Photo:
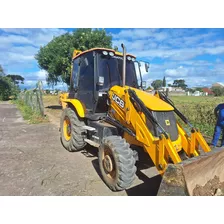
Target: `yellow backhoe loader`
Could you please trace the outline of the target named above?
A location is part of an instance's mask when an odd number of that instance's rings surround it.
[[[203,186],[210,180],[216,176],[220,177],[220,181],[224,181],[224,151],[220,149],[211,150],[199,130],[192,126],[184,115],[178,110],[170,99],[163,92],[156,92],[154,96],[144,91],[145,83],[142,79],[140,64],[133,55],[127,54],[125,46],[122,43],[123,53],[117,52],[111,49],[99,48],[91,49],[83,52],[75,50],[73,55],[71,76],[70,81],[70,90],[68,94],[61,97],[61,102],[63,109],[61,120],[61,141],[63,145],[70,152],[82,150],[88,144],[98,147],[98,155],[99,165],[103,180],[109,188],[113,191],[125,190],[131,186],[135,177],[138,154],[137,148],[145,151],[150,157],[159,172],[163,177],[160,187],[158,191],[158,195],[193,195],[194,188],[198,185]],[[191,132],[189,133],[185,130],[177,120],[177,117],[190,127]],[[149,64],[145,63],[146,72],[148,72]]]

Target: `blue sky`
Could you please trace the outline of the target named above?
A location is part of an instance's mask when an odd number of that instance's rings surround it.
[[[113,45],[120,47],[121,43],[125,44],[128,52],[136,55],[138,60],[146,60],[150,62],[150,70],[148,74],[144,74],[144,80],[146,80],[148,86],[154,79],[161,79],[166,75],[167,83],[171,83],[176,79],[185,79],[188,87],[201,86],[210,86],[215,82],[224,82],[224,29],[144,29],[139,28],[133,29],[124,28],[126,29],[106,29],[107,32],[112,34],[113,40]],[[21,74],[25,79],[25,83],[23,86],[27,88],[33,88],[37,80],[42,80],[46,86],[45,78],[46,72],[39,69],[38,65],[34,57],[40,46],[46,45],[54,36],[58,36],[67,32],[70,32],[74,29],[56,29],[58,28],[49,29],[45,28],[41,29],[11,29],[0,29],[0,63],[3,67],[6,73],[11,74]],[[59,84],[58,87],[65,89],[67,85]]]

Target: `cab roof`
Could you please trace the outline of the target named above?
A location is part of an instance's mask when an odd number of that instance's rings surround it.
[[[112,49],[106,48],[93,48],[85,51],[75,50],[74,50],[73,54],[73,58],[71,59],[74,59],[84,54],[89,52],[94,51],[100,50],[103,51],[103,50],[112,52],[116,55],[119,56],[123,56],[123,53],[116,51]],[[135,56],[130,54],[125,54],[128,56],[132,56],[130,57],[136,58]]]

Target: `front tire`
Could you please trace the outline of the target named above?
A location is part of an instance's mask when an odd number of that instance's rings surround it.
[[[133,156],[133,152],[130,148],[129,144],[125,140],[119,136],[110,136],[105,138],[104,138],[99,148],[98,157],[99,161],[99,165],[102,176],[102,178],[108,187],[113,191],[119,191],[124,190],[131,186],[131,185],[134,180],[136,171],[135,160]]]
[[[66,150],[70,151],[71,152],[82,150],[85,147],[86,143],[84,140],[85,134],[86,136],[86,131],[82,129],[82,125],[83,127],[85,124],[83,119],[79,118],[75,111],[70,108],[65,108],[63,111],[60,124],[61,128],[61,141]]]

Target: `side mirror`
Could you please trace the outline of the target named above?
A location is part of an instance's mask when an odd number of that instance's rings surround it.
[[[99,76],[97,84],[99,86],[103,86],[104,84],[104,77],[103,76]]]
[[[145,69],[147,73],[149,70],[149,63],[145,63]]]
[[[143,89],[146,89],[146,81],[142,81],[142,84],[141,85]]]

